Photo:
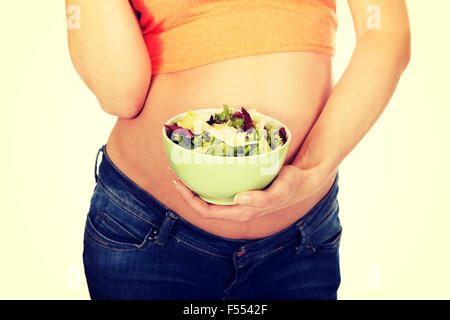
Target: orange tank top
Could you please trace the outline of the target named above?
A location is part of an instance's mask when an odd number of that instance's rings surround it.
[[[223,60],[237,57],[284,51],[305,51],[331,55],[335,55],[335,39],[337,24],[335,0],[158,0],[130,0],[137,14],[152,63],[152,74],[175,72]]]

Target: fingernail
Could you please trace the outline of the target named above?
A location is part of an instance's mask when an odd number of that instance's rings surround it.
[[[177,182],[175,181],[177,180],[172,180],[172,181],[174,184],[177,191],[179,191],[179,186]]]
[[[237,194],[234,199],[236,203],[241,204],[247,204],[251,202],[251,196],[246,194]]]

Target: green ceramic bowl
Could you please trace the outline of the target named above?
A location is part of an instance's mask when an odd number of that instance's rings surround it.
[[[237,193],[252,190],[262,189],[269,185],[276,176],[281,168],[285,160],[291,139],[291,134],[288,128],[280,122],[270,117],[263,115],[268,123],[276,127],[283,127],[286,129],[287,139],[286,143],[270,152],[256,155],[232,157],[214,156],[192,151],[182,147],[170,140],[167,136],[165,127],[163,126],[162,131],[165,148],[172,168],[179,179],[205,201],[210,203],[224,205],[230,205],[235,204],[234,197]],[[220,108],[208,109],[192,110],[197,113],[209,115],[221,111],[221,107]],[[175,121],[183,119],[186,113],[183,113],[168,120],[165,124],[170,124]]]

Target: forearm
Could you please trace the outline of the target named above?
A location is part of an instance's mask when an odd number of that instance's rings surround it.
[[[369,32],[360,38],[347,68],[331,94],[321,114],[307,136],[299,152],[294,160],[293,164],[304,170],[318,168],[323,171],[325,176],[334,172],[342,161],[360,141],[380,116],[391,98],[402,73],[409,61],[409,34],[400,35],[394,41],[378,34]]]
[[[128,0],[66,0],[66,6],[68,10],[68,35],[70,54],[75,68],[84,82],[95,95],[104,111],[120,117],[131,118],[139,112],[145,101],[151,78],[151,64],[144,40],[141,34],[140,27]]]

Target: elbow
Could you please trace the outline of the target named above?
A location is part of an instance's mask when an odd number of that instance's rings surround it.
[[[116,94],[113,96],[109,95],[104,97],[98,95],[97,98],[103,111],[109,114],[122,118],[131,119],[137,116],[140,112],[143,107],[145,102],[145,98],[138,98],[134,96]]]
[[[120,70],[113,72],[107,68],[98,68],[95,73],[92,71],[96,69],[91,65],[87,66],[81,63],[74,63],[75,68],[79,75],[90,90],[96,97],[103,111],[109,114],[123,118],[131,119],[137,116],[142,109],[146,101],[151,81],[151,67],[150,63],[140,64],[138,68],[129,68]]]
[[[395,63],[401,74],[409,64],[411,59],[411,36],[409,28],[403,28],[401,31],[400,28],[397,30],[392,29],[379,31],[373,30],[364,34],[357,40],[365,52],[370,51],[377,54],[393,63]]]
[[[406,69],[409,64],[411,60],[411,36],[409,30],[408,30],[404,32],[400,38],[399,42],[400,46],[400,63],[402,72]]]
[[[102,109],[107,113],[122,118],[131,119],[136,117],[140,113],[146,102],[151,80],[151,76],[148,76],[149,72],[142,72],[141,74],[135,73],[133,77],[121,77],[126,80],[119,81],[114,81],[103,87],[93,91],[97,93],[96,96]]]
[[[116,116],[120,118],[131,119],[136,117],[141,111],[146,101],[148,89],[147,88],[139,90],[129,90],[124,92],[124,90],[114,90],[112,95],[110,91],[107,95],[97,95],[97,98],[103,111],[109,114]]]
[[[399,26],[394,30],[390,30],[391,38],[395,45],[399,64],[402,73],[406,69],[410,62],[411,58],[411,33],[409,24],[405,24],[400,26]]]
[[[393,61],[398,67],[398,71],[402,74],[405,70],[409,64],[411,59],[411,39],[409,29],[402,31],[392,32],[388,39],[383,42],[388,44],[384,46],[384,50],[387,50],[389,55]]]
[[[110,101],[105,99],[97,98],[103,111],[111,115],[116,116],[120,118],[124,118],[129,119],[134,118],[140,111],[141,107],[137,104],[130,101],[124,101],[118,100]]]

